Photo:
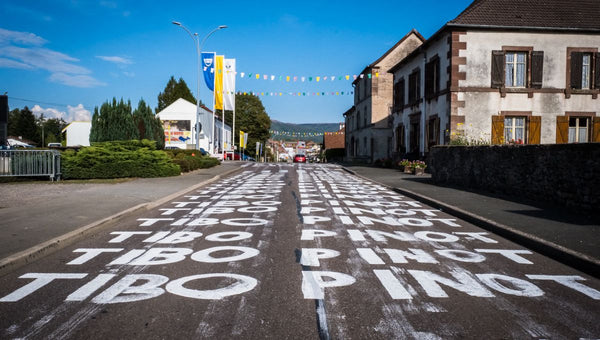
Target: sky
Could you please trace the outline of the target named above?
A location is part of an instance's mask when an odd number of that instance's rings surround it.
[[[95,1],[73,0],[2,0],[0,7],[0,94],[8,92],[10,109],[28,107],[37,115],[62,118],[69,122],[75,120],[89,120],[94,108],[113,98],[130,100],[135,108],[141,98],[156,109],[158,94],[163,90],[170,77],[183,78],[195,96],[197,92],[197,58],[195,41],[180,27],[171,23],[179,21],[192,32],[204,37],[219,25],[228,25],[226,29],[217,31],[207,39],[202,49],[236,59],[237,66],[236,91],[260,93],[259,97],[271,119],[291,123],[334,123],[343,121],[343,113],[353,105],[352,78],[394,45],[413,28],[427,39],[466,8],[472,0],[376,1],[373,6],[365,1],[145,1],[105,0]],[[211,108],[212,92],[201,82],[199,98]],[[326,93],[317,97],[312,93]]]

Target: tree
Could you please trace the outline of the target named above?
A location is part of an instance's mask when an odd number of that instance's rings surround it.
[[[270,137],[269,131],[271,123],[270,117],[267,114],[261,101],[258,97],[251,94],[236,94],[235,98],[236,112],[235,138],[239,143],[239,131],[241,130],[248,133],[247,151],[250,156],[256,154],[256,142],[260,142],[264,144]],[[232,124],[232,111],[226,111],[225,120],[228,124]]]
[[[40,136],[43,132],[43,142],[47,145],[48,143],[61,142],[62,140],[62,131],[68,124],[61,118],[54,118],[44,119],[43,115],[41,115],[39,121],[39,130]]]
[[[138,129],[140,139],[156,140],[156,149],[164,149],[164,132],[163,125],[160,119],[156,117],[151,108],[147,105],[143,99],[141,99],[138,104],[138,108],[133,111],[133,119]]]
[[[126,104],[122,99],[118,102],[114,97],[112,103],[106,102],[102,104],[99,111],[96,106],[92,120],[92,125],[90,133],[90,142],[98,142],[122,140],[131,140],[139,138],[139,131],[133,120],[130,100]]]
[[[7,130],[7,133],[9,136],[20,137],[39,144],[41,139],[38,133],[38,128],[36,124],[36,118],[32,112],[28,108],[27,106],[22,109],[15,109],[10,112],[9,115]]]
[[[195,104],[196,100],[192,93],[183,79],[179,77],[179,81],[176,81],[172,75],[163,91],[165,92],[160,92],[158,96],[158,106],[155,111],[158,113],[181,97],[182,98],[190,102]]]

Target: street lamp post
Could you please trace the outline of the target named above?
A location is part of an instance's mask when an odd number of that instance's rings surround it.
[[[200,78],[202,73],[201,66],[201,51],[204,43],[208,37],[218,30],[223,29],[228,27],[225,25],[221,25],[214,29],[204,37],[200,44],[198,33],[193,33],[187,28],[179,22],[173,21],[172,23],[184,29],[190,36],[194,41],[196,45],[197,55],[197,68],[198,66],[197,84],[196,123],[196,150],[200,149],[199,145],[199,141],[200,133],[202,127],[200,123]]]

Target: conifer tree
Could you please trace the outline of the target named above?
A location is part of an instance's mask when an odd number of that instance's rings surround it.
[[[98,142],[122,140],[128,140],[139,139],[139,132],[134,122],[130,102],[125,103],[122,98],[118,103],[114,97],[112,103],[106,102],[101,105],[99,112],[96,106],[92,120],[92,130],[90,133],[90,142]]]
[[[179,77],[179,81],[176,81],[172,75],[163,92],[159,93],[158,98],[158,105],[155,111],[158,113],[181,97],[182,98],[192,103],[196,104],[196,99],[192,93],[183,79]]]
[[[138,104],[138,108],[133,111],[133,118],[139,132],[139,139],[146,139],[156,141],[156,149],[164,149],[164,131],[162,123],[158,117],[153,112],[151,108],[147,105],[143,99],[141,99]]]

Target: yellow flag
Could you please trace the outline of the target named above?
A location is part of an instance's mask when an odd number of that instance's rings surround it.
[[[215,99],[215,109],[223,109],[223,65],[224,55],[216,55],[215,66],[216,71],[215,78],[215,85],[214,89]]]
[[[241,130],[239,131],[240,135],[240,144],[239,142],[240,147],[243,147],[245,145],[244,138],[244,132]]]

